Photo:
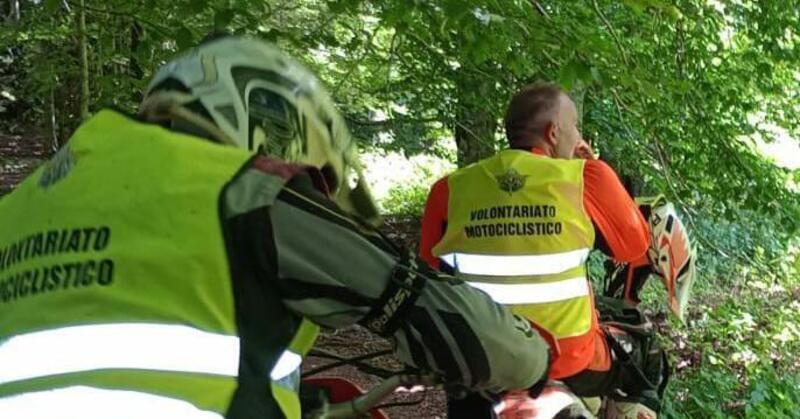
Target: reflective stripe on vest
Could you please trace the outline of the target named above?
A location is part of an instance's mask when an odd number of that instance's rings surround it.
[[[207,332],[181,325],[115,323],[113,324],[76,326],[32,333],[16,336],[0,344],[0,384],[44,376],[104,369],[138,369],[212,374],[234,377],[238,376],[240,343],[238,337]],[[290,350],[284,350],[270,373],[270,378],[274,380],[285,378],[299,369],[303,358]]]
[[[588,280],[584,277],[579,277],[555,282],[541,283],[511,284],[504,284],[477,282],[471,281],[468,284],[485,292],[495,301],[502,304],[536,304],[561,301],[579,297],[590,296]]]
[[[77,326],[18,335],[0,344],[0,384],[37,377],[102,369],[139,369],[214,374],[234,377],[238,375],[239,363],[239,337],[207,332],[181,325],[147,324],[124,324],[113,324]]]
[[[301,419],[301,404],[298,395],[301,377],[300,370],[302,359],[312,347],[319,332],[319,326],[304,318],[288,347],[277,362],[271,373],[271,387],[274,398],[288,419]]]
[[[590,249],[586,248],[566,252],[543,255],[505,255],[501,256],[459,253],[452,253],[442,256],[441,259],[461,273],[473,275],[498,276],[549,275],[560,273],[576,267],[582,266],[587,260]]]
[[[284,379],[299,369],[302,363],[302,356],[290,350],[285,350],[281,355],[270,373],[270,379],[277,381]]]
[[[124,390],[112,390],[83,386],[72,386],[52,390],[33,392],[0,399],[0,417],[7,418],[46,419],[61,418],[106,419],[178,418],[185,419],[223,419],[222,415],[218,413],[199,409],[187,401],[140,392]]]

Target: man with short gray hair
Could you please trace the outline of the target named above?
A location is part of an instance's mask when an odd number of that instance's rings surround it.
[[[624,399],[646,404],[636,410],[639,419],[654,417],[660,406],[660,395],[655,390],[642,393],[640,384],[629,379],[630,373],[621,365],[619,353],[613,358],[608,335],[599,324],[592,291],[585,267],[589,251],[597,247],[619,262],[634,262],[646,257],[649,240],[647,224],[611,167],[593,157],[578,128],[578,113],[574,102],[557,85],[538,83],[523,87],[510,101],[504,121],[510,149],[459,170],[436,182],[430,192],[423,217],[420,255],[433,266],[455,274],[532,321],[542,332],[554,336],[558,355],[551,367],[550,378],[566,381],[579,396],[612,395],[618,388],[630,397]]]

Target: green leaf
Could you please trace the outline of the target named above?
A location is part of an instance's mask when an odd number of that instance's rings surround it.
[[[673,5],[670,5],[664,9],[665,13],[671,18],[676,21],[682,19],[683,15],[679,8]]]
[[[351,6],[348,1],[344,0],[338,0],[334,1],[330,1],[327,3],[328,11],[333,14],[342,14],[347,11]]]
[[[187,49],[193,46],[195,41],[194,38],[194,34],[186,26],[182,26],[178,31],[175,36],[176,43],[179,50]]]
[[[582,62],[578,62],[576,73],[578,79],[586,84],[592,83],[593,77],[592,68],[587,65],[586,63]]]
[[[558,82],[564,90],[569,91],[575,86],[576,82],[580,81],[584,83],[591,83],[593,77],[592,70],[588,65],[581,61],[577,60],[573,60],[561,68],[558,78]]]
[[[187,9],[188,12],[193,13],[200,13],[205,10],[208,5],[208,0],[190,0]]]
[[[489,16],[490,18],[490,22],[499,24],[503,24],[508,19],[504,16],[500,15],[491,13]]]
[[[280,31],[273,29],[269,29],[267,30],[261,34],[261,38],[268,41],[275,42],[279,37],[282,33]]]
[[[591,71],[591,76],[593,80],[597,83],[602,86],[604,83],[604,79],[602,74],[598,68],[592,66]]]
[[[395,26],[404,21],[408,12],[407,8],[398,6],[394,7],[390,7],[384,10],[381,16],[382,21],[388,26]]]
[[[575,82],[577,78],[577,74],[573,65],[570,63],[561,68],[559,72],[558,79],[558,84],[566,91],[570,91]]]
[[[43,5],[45,11],[49,13],[53,13],[54,12],[58,9],[59,5],[59,0],[44,0]]]
[[[635,12],[638,14],[643,14],[648,4],[647,0],[623,0],[623,3],[631,8]]]
[[[216,12],[214,18],[214,29],[225,29],[229,25],[232,20],[234,16],[234,11],[230,9],[221,9]]]

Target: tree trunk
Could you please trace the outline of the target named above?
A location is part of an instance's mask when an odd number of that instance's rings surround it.
[[[456,125],[454,131],[457,149],[457,161],[458,167],[462,167],[495,154],[495,134],[497,127],[497,119],[486,101],[489,91],[493,87],[488,85],[487,79],[477,72],[463,71],[457,81],[459,92],[459,96]]]
[[[57,86],[57,81],[51,86],[49,99],[50,105],[50,118],[51,128],[52,142],[51,144],[53,152],[57,151],[60,147],[59,134],[59,129],[57,119],[57,113],[55,101],[55,86]]]
[[[130,40],[129,61],[128,72],[130,76],[140,81],[144,77],[144,73],[138,61],[137,53],[141,43],[141,37],[143,32],[143,28],[134,18],[130,28]]]
[[[20,20],[20,4],[19,0],[10,0],[10,10],[9,17],[12,21],[17,22]]]
[[[584,101],[586,93],[587,88],[586,84],[578,80],[574,85],[572,89],[569,93],[570,98],[572,99],[575,104],[577,110],[578,118],[578,123],[581,127],[583,123],[584,109]]]
[[[86,24],[85,15],[85,0],[80,0],[78,12],[78,36],[81,71],[81,85],[80,108],[80,115],[83,122],[89,118],[89,70],[87,46]]]
[[[494,137],[497,125],[496,119],[488,111],[475,107],[469,109],[461,109],[455,129],[455,138],[457,147],[458,167],[463,167],[470,164],[495,154]]]

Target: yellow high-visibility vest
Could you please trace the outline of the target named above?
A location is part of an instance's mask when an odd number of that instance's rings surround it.
[[[510,305],[513,311],[531,319],[559,339],[584,335],[590,331],[592,319],[591,289],[586,274],[585,263],[595,238],[594,228],[583,206],[583,160],[569,160],[553,159],[519,150],[508,150],[452,173],[448,179],[449,193],[447,229],[442,239],[433,249],[433,254],[452,267],[457,275],[490,295],[497,302]]]
[[[242,316],[227,252],[221,195],[252,156],[248,152],[169,131],[155,125],[140,123],[111,111],[102,111],[83,125],[57,155],[28,178],[15,191],[0,200],[0,417],[28,417],[20,412],[56,412],[66,417],[116,417],[115,412],[126,412],[126,417],[237,418],[252,406],[251,415],[266,406],[281,417],[300,418],[299,401],[296,394],[301,359],[315,339],[317,326],[297,318],[295,334],[279,345],[261,342],[241,334]],[[250,353],[264,354],[263,359],[274,360],[264,377],[252,377]],[[238,394],[253,384],[246,395]]]

